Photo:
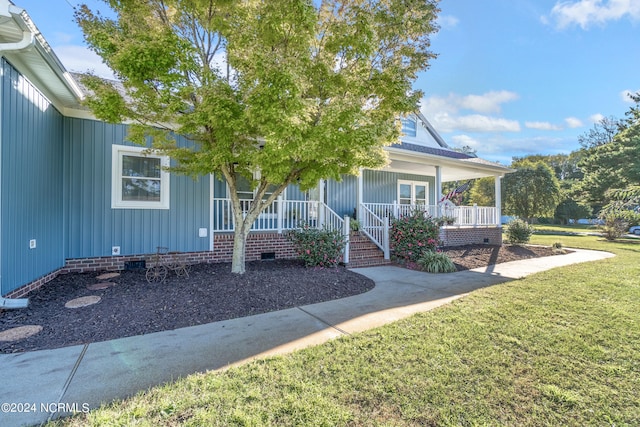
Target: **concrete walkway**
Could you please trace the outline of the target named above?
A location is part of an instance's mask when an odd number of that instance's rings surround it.
[[[438,307],[477,289],[512,280],[555,267],[607,258],[613,254],[593,251],[577,250],[567,255],[511,262],[474,270],[436,275],[389,266],[364,268],[353,270],[374,280],[376,284],[374,289],[361,295],[264,314],[157,333],[58,349],[0,355],[2,378],[0,382],[0,426],[7,427],[38,424],[66,413],[94,408],[105,402],[130,396],[142,390],[198,372],[220,369],[244,363],[255,358],[287,353],[341,336],[359,332]]]

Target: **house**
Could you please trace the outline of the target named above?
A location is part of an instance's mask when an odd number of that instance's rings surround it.
[[[0,282],[1,296],[20,297],[63,272],[120,269],[163,246],[182,253],[189,262],[230,260],[233,226],[225,182],[215,176],[205,176],[197,180],[165,172],[162,168],[171,159],[143,153],[143,149],[125,141],[127,126],[107,124],[97,120],[81,104],[83,90],[74,77],[66,70],[25,11],[7,0],[0,0]],[[320,182],[315,190],[303,193],[293,184],[256,222],[248,243],[247,260],[276,257],[294,257],[294,251],[281,232],[294,226],[302,219],[317,225],[345,227],[345,216],[356,214],[369,244],[379,246],[380,259],[389,253],[385,239],[385,225],[388,219],[418,206],[433,214],[455,216],[456,224],[444,228],[442,237],[449,244],[485,242],[496,244],[501,243],[500,200],[492,207],[455,207],[440,203],[442,183],[491,176],[495,177],[496,194],[500,194],[500,178],[510,169],[450,149],[423,115],[416,114],[402,120],[405,136],[400,144],[388,147],[390,164],[381,170],[362,170],[358,176],[345,176],[341,182]],[[247,185],[246,196],[251,196],[251,190]]]

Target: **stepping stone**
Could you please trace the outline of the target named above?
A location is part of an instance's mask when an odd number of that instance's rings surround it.
[[[29,325],[17,327],[0,332],[0,341],[16,341],[27,338],[36,334],[43,330],[42,326],[38,325]]]
[[[87,306],[92,305],[98,303],[102,298],[98,296],[85,296],[68,301],[65,305],[66,308],[78,308]]]
[[[120,275],[120,273],[113,272],[111,273],[105,273],[100,275],[95,278],[98,280],[107,280],[113,278],[119,277]]]
[[[115,283],[111,282],[102,282],[98,283],[90,285],[87,286],[87,289],[92,290],[101,290],[106,289],[110,287],[115,285]]]

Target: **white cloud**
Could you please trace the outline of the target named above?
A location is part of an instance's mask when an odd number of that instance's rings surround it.
[[[450,29],[456,27],[460,20],[456,17],[451,15],[440,15],[437,20],[437,22],[440,26],[441,28]]]
[[[501,104],[519,99],[519,94],[504,90],[502,91],[492,91],[479,95],[472,94],[463,96],[458,94],[450,93],[447,97],[433,96],[426,98],[422,100],[422,107],[424,111],[429,111],[440,112],[445,111],[451,113],[456,113],[460,110],[470,110],[481,113],[499,113],[501,110]]]
[[[630,96],[631,95],[635,95],[636,93],[640,93],[640,90],[635,91],[627,90],[622,90],[624,91],[620,92],[620,95],[623,101],[624,102],[628,103],[633,104],[634,102]]]
[[[584,126],[583,122],[579,119],[574,117],[567,117],[569,118],[565,118],[565,122],[568,127],[571,128],[578,128]]]
[[[436,115],[425,114],[437,130],[444,133],[457,131],[470,132],[480,132],[484,133],[495,132],[519,132],[521,129],[518,121],[510,120],[502,118],[476,114],[459,116],[446,113],[434,114]]]
[[[480,145],[479,141],[467,135],[455,135],[450,138],[451,142],[452,140],[453,145],[457,147],[461,147],[468,146],[472,148],[477,149]]]
[[[627,17],[633,20],[640,20],[640,2],[637,0],[580,0],[576,1],[563,1],[557,2],[551,11],[549,17],[543,17],[542,22],[546,23],[551,22],[555,22],[555,26],[559,29],[563,29],[573,25],[577,25],[584,29],[588,29],[592,24],[603,25],[610,21],[615,21]]]
[[[526,121],[524,126],[530,129],[543,130],[562,130],[562,127],[548,122],[530,122]]]
[[[439,132],[452,132],[456,131],[473,132],[517,132],[521,130],[519,122],[494,115],[501,112],[502,104],[518,99],[518,94],[508,91],[492,91],[481,95],[461,95],[452,93],[445,97],[439,96],[433,96],[423,99],[421,103],[421,110]],[[470,111],[484,114],[462,114],[461,111]]]
[[[103,63],[101,58],[97,54],[85,47],[76,45],[56,46],[54,49],[58,57],[68,71],[84,73],[90,71],[97,76],[110,79],[115,79],[114,74],[112,70]]]
[[[590,116],[589,119],[592,123],[597,123],[604,119],[605,117],[605,116],[599,113],[597,113]]]

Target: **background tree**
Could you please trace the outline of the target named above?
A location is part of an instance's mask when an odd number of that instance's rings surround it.
[[[473,185],[470,191],[470,203],[480,206],[495,206],[495,177],[483,177],[485,178],[476,179],[473,183]]]
[[[554,217],[562,222],[562,224],[566,224],[572,221],[576,221],[583,218],[588,218],[593,214],[590,206],[578,202],[570,198],[564,198],[558,205],[555,210]]]
[[[174,158],[173,171],[196,177],[215,172],[221,173],[229,186],[235,227],[232,272],[244,273],[246,238],[255,219],[291,183],[298,183],[302,190],[314,187],[321,178],[339,179],[342,174],[354,173],[361,167],[379,167],[387,160],[382,147],[397,141],[400,135],[399,116],[416,110],[421,93],[411,89],[418,72],[425,70],[431,57],[429,35],[436,30],[437,0],[390,0],[385,2],[288,0],[270,1],[107,0],[116,17],[112,20],[96,14],[83,5],[75,15],[89,46],[114,70],[121,83],[117,85],[91,77],[83,82],[94,92],[87,102],[97,117],[108,122],[131,122],[128,139],[141,145],[150,139],[155,149]],[[256,196],[244,212],[237,192],[240,179],[250,180]],[[178,133],[193,141],[193,147],[178,147],[172,135]]]
[[[594,124],[593,128],[578,137],[578,141],[584,149],[589,149],[610,143],[618,132],[625,126],[624,121],[611,116],[602,118],[601,120]]]
[[[542,216],[552,216],[559,201],[560,191],[558,181],[550,167],[544,163],[540,162],[533,163],[529,162],[521,162],[513,173],[507,174],[503,179],[503,186],[504,192],[503,199],[505,214],[515,215],[529,222],[535,217]]]

